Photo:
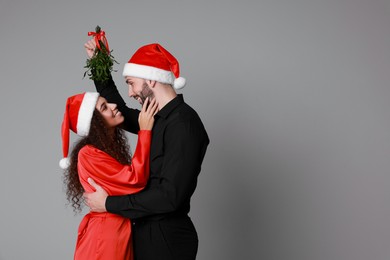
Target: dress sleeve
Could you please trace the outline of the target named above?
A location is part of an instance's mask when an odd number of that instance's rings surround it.
[[[140,130],[138,133],[138,139],[136,148],[130,165],[128,165],[130,171],[135,172],[134,177],[128,180],[129,184],[140,185],[143,187],[147,184],[149,178],[150,172],[150,151],[152,135],[152,130]]]
[[[86,192],[93,192],[94,188],[87,181],[89,177],[91,178],[111,195],[131,194],[140,191],[146,186],[149,176],[150,145],[151,143],[151,130],[140,130],[138,134],[138,139],[137,146],[130,165],[123,165],[106,153],[92,146],[88,145],[81,149],[78,156],[78,169],[80,181]]]
[[[97,91],[103,97],[110,103],[113,103],[117,105],[119,111],[121,112],[125,119],[123,126],[125,130],[135,134],[140,130],[138,122],[139,110],[130,108],[126,106],[126,104],[124,100],[121,96],[113,80],[111,74],[110,77],[106,82],[102,83],[103,82],[94,81],[95,86]]]

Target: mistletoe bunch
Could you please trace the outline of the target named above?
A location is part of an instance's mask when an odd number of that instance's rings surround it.
[[[91,58],[87,59],[86,64],[84,68],[88,69],[84,73],[84,78],[87,74],[89,77],[89,79],[99,82],[103,83],[109,79],[112,71],[113,71],[113,67],[114,63],[119,64],[112,55],[112,50],[110,51],[107,40],[105,36],[105,32],[101,30],[100,26],[96,26],[95,32],[88,32],[88,36],[93,36],[96,42],[96,46],[94,54]]]

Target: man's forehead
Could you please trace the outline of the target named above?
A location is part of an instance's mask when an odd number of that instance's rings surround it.
[[[145,79],[137,77],[130,76],[126,76],[125,78],[125,82],[128,84],[129,82],[134,83],[141,83],[145,81]]]
[[[128,76],[126,76],[125,79],[125,83],[128,84],[132,82],[133,81],[134,81],[132,77]]]
[[[125,80],[134,80],[141,79],[136,77],[131,76],[125,76]]]

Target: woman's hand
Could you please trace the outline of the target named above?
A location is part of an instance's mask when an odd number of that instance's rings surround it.
[[[87,55],[90,59],[91,58],[94,56],[96,47],[96,43],[94,39],[90,40],[84,44],[85,50],[86,48]]]
[[[158,112],[157,107],[158,109],[158,105],[154,97],[150,102],[149,98],[146,98],[144,103],[143,104],[141,112],[140,112],[138,121],[139,121],[140,130],[151,130],[153,126],[154,122],[154,115]]]

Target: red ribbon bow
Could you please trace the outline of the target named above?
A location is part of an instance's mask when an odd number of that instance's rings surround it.
[[[110,51],[107,39],[104,31],[100,31],[99,33],[93,32],[88,32],[88,36],[94,36],[95,41],[98,49],[102,50],[99,42],[101,41],[104,44],[108,54],[110,53]]]

